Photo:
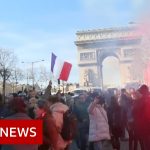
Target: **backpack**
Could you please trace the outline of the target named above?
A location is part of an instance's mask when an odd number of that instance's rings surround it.
[[[61,131],[61,135],[64,140],[71,140],[75,138],[77,131],[77,119],[75,115],[74,113],[73,115],[73,113],[70,109],[66,111],[63,115],[63,126]]]

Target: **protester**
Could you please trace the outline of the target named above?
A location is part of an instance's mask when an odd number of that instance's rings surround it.
[[[43,121],[43,144],[41,145],[39,145],[38,150],[48,150],[52,149],[55,150],[59,150],[58,147],[57,143],[58,139],[58,132],[56,127],[55,122],[50,112],[48,106],[47,108],[47,104],[46,101],[39,100],[37,103],[37,104],[35,108],[36,119],[42,119]]]
[[[33,97],[29,99],[28,108],[28,114],[33,120],[35,117],[34,109],[37,102],[37,99],[34,97]]]
[[[129,136],[129,150],[138,150],[138,145],[139,139],[135,132],[135,126],[136,126],[134,118],[133,113],[134,108],[137,102],[141,97],[141,94],[137,91],[133,90],[135,89],[130,89],[130,93],[129,93],[131,98],[130,101],[127,111],[127,128]]]
[[[63,149],[67,148],[67,146],[71,143],[70,139],[69,141],[64,140],[62,137],[61,133],[63,126],[63,116],[65,112],[69,109],[69,107],[61,102],[60,103],[61,99],[59,97],[55,96],[51,96],[51,98],[50,96],[48,100],[49,102],[49,108],[52,113],[53,118],[54,118],[57,130],[59,135],[58,138],[58,144],[57,142],[58,148],[59,150],[63,150]]]
[[[134,108],[133,107],[134,124],[135,131],[136,137],[140,140],[141,150],[150,150],[150,103],[149,90],[147,86],[146,85],[142,85],[139,89],[138,91],[140,92],[141,96],[136,102]]]
[[[131,98],[129,94],[128,94],[126,89],[121,89],[121,93],[118,100],[120,106],[122,110],[125,115],[123,121],[122,119],[124,127],[123,128],[122,140],[128,140],[128,137],[126,137],[127,127],[127,113],[128,109],[130,106],[130,102]]]
[[[109,126],[110,126],[111,138],[112,144],[114,149],[119,150],[120,150],[120,137],[122,137],[123,131],[123,124],[121,123],[125,122],[123,120],[125,116],[125,115],[121,109],[121,108],[118,103],[117,98],[116,96],[112,96],[111,99],[110,105],[107,110],[108,114]]]
[[[78,99],[75,100],[73,108],[73,112],[74,112],[77,118],[78,122],[78,134],[76,138],[76,142],[79,149],[80,147],[80,150],[86,150],[88,143],[89,126],[89,118],[87,109],[89,105],[90,104],[86,102],[87,98],[85,94],[85,93],[81,94],[80,94],[78,98]]]
[[[10,107],[14,113],[14,114],[6,118],[6,119],[23,120],[29,120],[32,118],[28,117],[28,115],[26,113],[26,106],[23,99],[19,97],[15,97],[17,98],[13,98],[10,102]],[[8,145],[2,145],[2,150],[38,150],[38,145],[34,144],[36,145],[26,144],[12,144]]]
[[[89,135],[89,142],[92,142],[94,150],[110,150],[112,149],[110,141],[110,135],[108,121],[107,114],[103,107],[104,100],[102,96],[95,96],[93,101],[88,108],[89,116],[90,120]]]

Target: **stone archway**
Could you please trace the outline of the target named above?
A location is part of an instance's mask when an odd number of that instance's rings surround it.
[[[117,58],[113,56],[109,56],[107,57],[103,60],[102,65],[103,66],[102,69],[103,85],[104,89],[110,87],[110,88],[113,87],[120,87],[121,83],[120,65],[119,62],[118,58]]]
[[[119,63],[120,62],[119,53],[118,55],[117,50],[113,49],[100,49],[102,50],[97,50],[97,59],[98,71],[99,81],[102,88],[103,88],[104,85],[103,80],[103,61],[107,58],[111,56],[112,56],[118,59]]]
[[[135,29],[132,27],[126,27],[122,28],[117,28],[103,29],[93,30],[83,31],[77,32],[77,39],[75,43],[77,45],[78,53],[79,74],[79,84],[83,87],[85,82],[84,79],[84,74],[89,70],[91,71],[93,76],[93,80],[86,80],[89,86],[98,86],[103,88],[102,63],[105,58],[109,56],[113,56],[117,58],[119,61],[120,70],[121,78],[121,84],[124,84],[132,81],[130,70],[132,60],[138,46],[141,42],[141,36],[135,36]]]

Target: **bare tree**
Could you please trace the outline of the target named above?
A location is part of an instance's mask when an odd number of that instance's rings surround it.
[[[10,77],[14,68],[16,61],[16,57],[15,57],[13,52],[9,50],[5,49],[0,49],[0,75],[2,80],[2,84],[3,88],[2,87],[3,91],[3,102],[5,99],[5,90],[6,82]]]
[[[19,82],[20,81],[24,79],[25,77],[22,70],[18,68],[14,68],[16,69],[12,70],[11,76],[10,76],[9,80],[12,85],[13,89],[13,93],[14,92],[15,88]]]
[[[46,84],[47,85],[50,79],[50,77],[49,73],[46,69],[45,66],[40,66],[39,71],[39,76],[36,78],[38,78],[37,82],[40,82],[42,84]]]
[[[40,69],[40,77],[43,81],[48,80],[49,80],[49,74],[45,67],[46,66],[41,66]]]

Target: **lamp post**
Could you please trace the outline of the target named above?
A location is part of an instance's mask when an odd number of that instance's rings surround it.
[[[40,62],[45,61],[43,60],[37,60],[39,61],[26,62],[23,61],[22,63],[30,63],[31,65],[31,70],[32,82],[33,90],[34,88],[34,64]],[[27,77],[27,83],[28,81],[28,75]],[[28,73],[27,72],[27,74],[28,74]]]

